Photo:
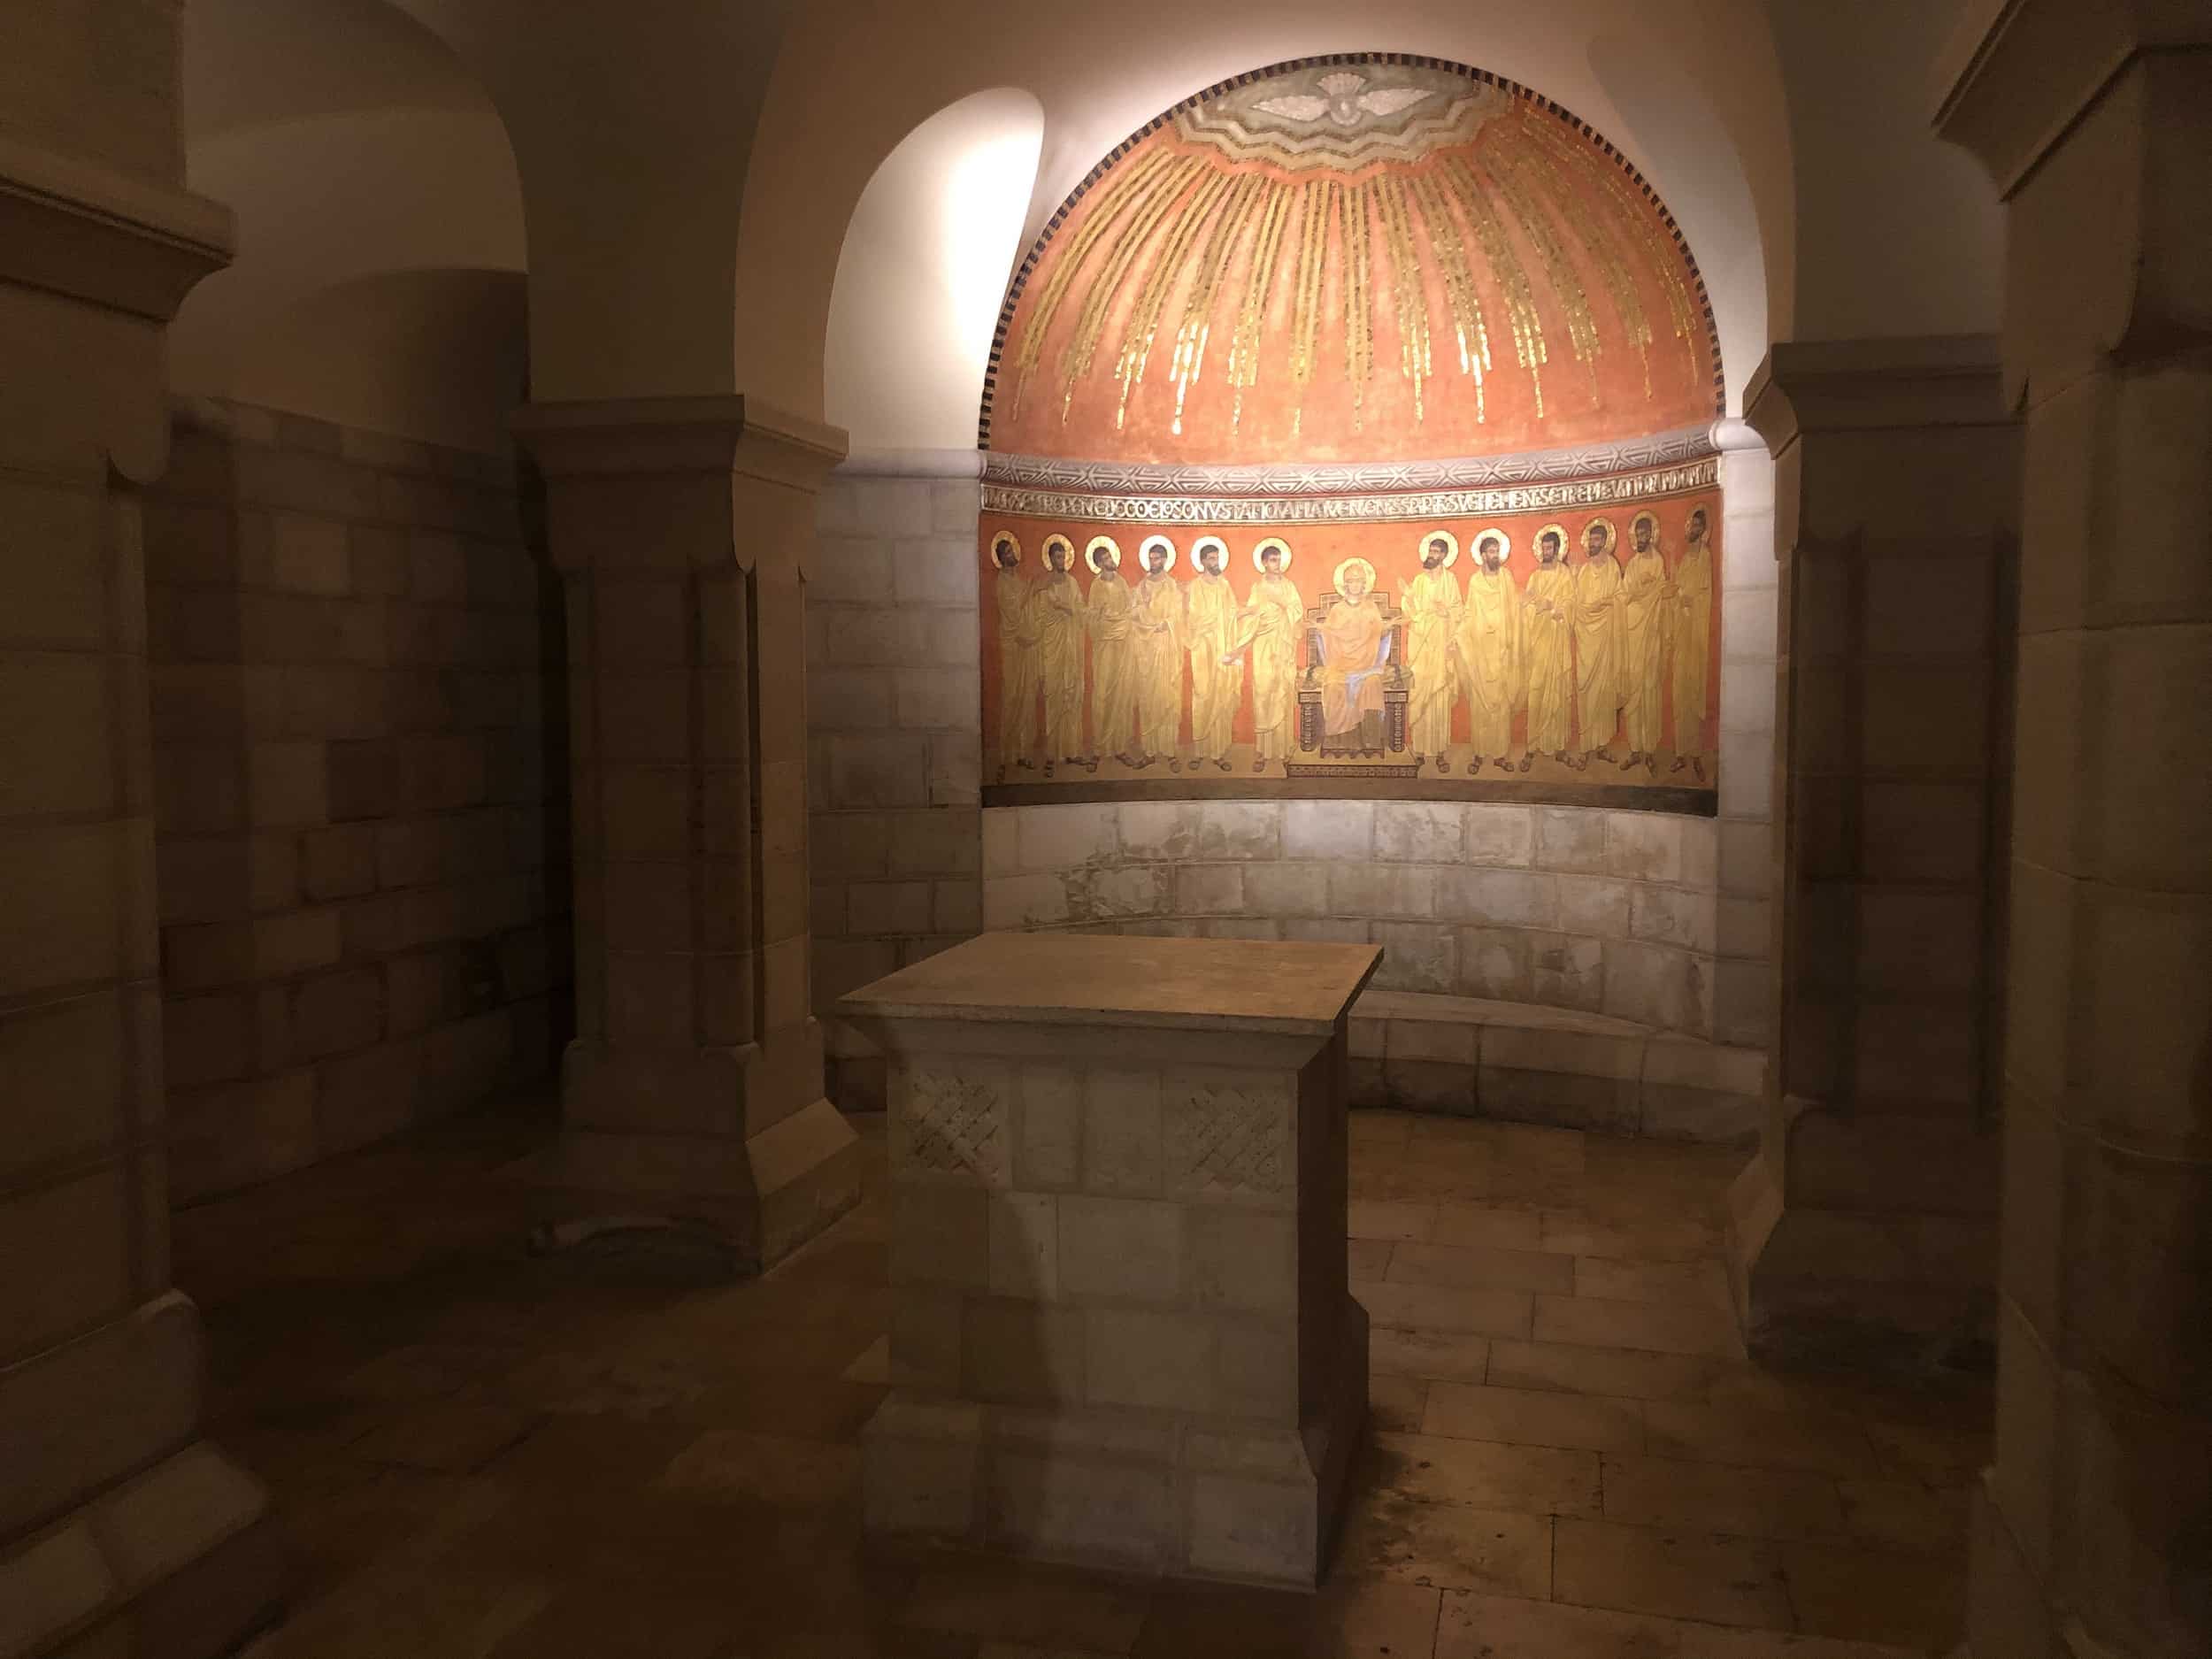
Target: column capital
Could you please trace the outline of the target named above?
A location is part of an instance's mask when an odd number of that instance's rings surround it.
[[[1807,431],[1872,430],[1910,426],[2003,425],[2012,419],[2001,396],[1999,342],[1993,335],[1965,334],[1775,343],[1745,388],[1745,420],[1778,457]]]
[[[2077,0],[1970,0],[1956,32],[1933,67],[1934,125],[1942,137],[1972,153],[1988,171],[2001,197],[2008,198],[2132,60],[2144,54],[2212,48],[2212,14],[2200,0],[2104,0],[2093,5]]]
[[[230,262],[234,240],[232,213],[226,206],[200,196],[119,173],[84,158],[51,152],[0,133],[0,280],[45,290],[160,324],[170,320],[194,283]]]
[[[516,411],[512,428],[549,478],[669,476],[721,472],[815,493],[848,451],[847,435],[841,429],[783,411],[743,393],[533,403]]]

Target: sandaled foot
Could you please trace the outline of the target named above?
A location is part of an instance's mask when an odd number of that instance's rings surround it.
[[[1532,757],[1528,756],[1524,756],[1519,762],[1517,769],[1521,773],[1526,773],[1531,768]]]

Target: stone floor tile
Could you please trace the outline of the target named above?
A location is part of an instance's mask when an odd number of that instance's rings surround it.
[[[1535,1298],[1533,1336],[1534,1340],[1643,1349],[1656,1352],[1726,1358],[1742,1357],[1744,1348],[1733,1314],[1724,1310],[1678,1303],[1647,1303],[1540,1294]]]
[[[1129,1655],[1146,1618],[1152,1593],[1148,1587],[1079,1574],[1010,1564],[932,1570],[920,1572],[897,1620],[906,1626],[1047,1647],[1071,1647],[1089,1654]]]
[[[1380,1148],[1401,1149],[1406,1146],[1417,1119],[1413,1113],[1379,1110],[1361,1110],[1348,1113],[1349,1141],[1355,1145]]]
[[[480,1472],[509,1491],[540,1492],[566,1488],[588,1491],[641,1489],[654,1480],[677,1455],[696,1440],[701,1432],[693,1425],[634,1421],[611,1415],[553,1417],[540,1421],[526,1437],[498,1454]]]
[[[348,1449],[365,1461],[449,1473],[466,1473],[486,1464],[531,1432],[534,1420],[523,1413],[497,1405],[454,1401],[434,1401],[410,1407],[353,1442]]]
[[[1761,1467],[1804,1470],[1840,1478],[1863,1474],[1872,1466],[1872,1450],[1857,1419],[1837,1413],[1763,1412],[1677,1402],[1650,1402],[1646,1413],[1647,1448],[1652,1455]]]
[[[657,1492],[710,1499],[737,1495],[782,1507],[822,1508],[847,1502],[856,1493],[861,1471],[861,1451],[856,1444],[804,1440],[726,1429],[710,1429],[701,1433],[670,1462],[653,1484]]]
[[[1313,1594],[1222,1585],[1164,1583],[1156,1590],[1132,1659],[1431,1659],[1437,1622],[1439,1593],[1436,1588],[1376,1578],[1350,1576],[1340,1571]]]
[[[1438,1208],[1434,1205],[1354,1199],[1348,1204],[1348,1234],[1353,1240],[1427,1240],[1438,1219]]]
[[[487,1374],[512,1362],[513,1355],[502,1348],[442,1343],[414,1343],[380,1352],[344,1376],[337,1384],[337,1392],[347,1398],[381,1403],[414,1402],[450,1397]]]
[[[1406,1375],[1371,1372],[1369,1389],[1369,1419],[1377,1429],[1409,1432],[1421,1432],[1431,1384],[1427,1380]]]
[[[1597,1454],[1577,1449],[1510,1445],[1378,1431],[1365,1457],[1356,1463],[1355,1476],[1373,1490],[1426,1502],[1463,1504],[1488,1509],[1594,1517],[1601,1513]]]
[[[1390,1241],[1353,1238],[1348,1240],[1348,1277],[1356,1281],[1380,1280],[1385,1279],[1396,1246]]]
[[[1370,1281],[1358,1286],[1356,1294],[1373,1323],[1440,1331],[1524,1338],[1531,1334],[1532,1301],[1530,1293],[1487,1288],[1463,1288]]]
[[[1561,1601],[1722,1624],[1784,1630],[1791,1625],[1791,1609],[1777,1547],[1772,1541],[1678,1529],[1655,1529],[1563,1517],[1555,1525],[1554,1596]]]
[[[1717,1223],[1676,1217],[1639,1222],[1617,1222],[1567,1207],[1547,1208],[1540,1217],[1540,1242],[1543,1249],[1581,1256],[1667,1261],[1720,1259],[1724,1244]]]
[[[1575,1257],[1574,1293],[1579,1295],[1606,1300],[1661,1303],[1685,1302],[1717,1309],[1732,1315],[1734,1307],[1725,1268],[1719,1261],[1668,1262],[1635,1261],[1598,1256]]]
[[[1935,1555],[1955,1555],[1967,1536],[1969,1502],[1964,1487],[1930,1487],[1916,1482],[1880,1479],[1844,1479],[1838,1482],[1847,1532],[1855,1537],[1881,1547]]]
[[[1608,1455],[1602,1460],[1603,1518],[1624,1525],[1692,1530],[1771,1538],[1833,1537],[1844,1531],[1845,1517],[1833,1480],[1824,1475],[1786,1469],[1762,1469],[1648,1456]]]
[[[1471,1382],[1481,1381],[1489,1364],[1493,1339],[1472,1334],[1371,1325],[1369,1345],[1371,1375],[1394,1375]]]
[[[1886,1645],[1833,1640],[1819,1636],[1686,1624],[1680,1627],[1680,1659],[1930,1659],[1925,1650]]]
[[[1664,1354],[1624,1348],[1493,1340],[1487,1379],[1492,1385],[1641,1399],[1703,1400],[1715,1363],[1702,1356]]]
[[[1540,1248],[1542,1211],[1533,1208],[1495,1205],[1440,1204],[1434,1207],[1432,1225],[1425,1240],[1440,1244],[1534,1251]]]
[[[1439,1381],[1430,1386],[1421,1430],[1428,1435],[1606,1452],[1640,1452],[1645,1441],[1639,1401]]]
[[[1808,1540],[1781,1544],[1781,1557],[1798,1625],[1808,1632],[1844,1640],[1879,1642],[1947,1653],[1962,1635],[1964,1601],[1963,1563],[1956,1557],[1941,1560],[1828,1540]]]
[[[888,1386],[890,1379],[889,1356],[889,1338],[887,1334],[879,1337],[859,1354],[840,1375],[840,1381],[871,1386]]]
[[[1446,1151],[1432,1150],[1417,1156],[1408,1150],[1377,1150],[1354,1146],[1350,1151],[1348,1168],[1348,1189],[1351,1199],[1421,1204],[1480,1202],[1489,1196],[1495,1167],[1494,1156],[1483,1147],[1472,1147]]]
[[[1576,1264],[1572,1257],[1517,1249],[1429,1243],[1404,1243],[1393,1248],[1386,1277],[1393,1282],[1573,1294]]]
[[[641,1597],[625,1586],[586,1586],[562,1591],[532,1617],[489,1649],[485,1659],[722,1659],[741,1634],[741,1617],[731,1608],[710,1598]]]
[[[1678,1659],[1680,1640],[1678,1622],[1555,1602],[1448,1591],[1443,1595],[1435,1652],[1436,1659]]]
[[[1549,1516],[1485,1509],[1467,1505],[1416,1501],[1392,1491],[1357,1494],[1349,1508],[1339,1548],[1339,1570],[1350,1574],[1379,1575],[1399,1582],[1540,1599],[1550,1595],[1553,1521]]]
[[[439,1567],[363,1575],[327,1597],[296,1612],[270,1639],[270,1659],[388,1659],[398,1654],[415,1659],[482,1659],[540,1616],[554,1598],[554,1586],[543,1581],[504,1578]]]

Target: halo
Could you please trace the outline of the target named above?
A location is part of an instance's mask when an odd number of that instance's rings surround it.
[[[992,536],[989,544],[989,551],[995,564],[1000,549],[1003,546],[1010,544],[1014,551],[1016,562],[1019,563],[1023,551],[1021,541],[1010,530],[1001,530]]]
[[[1561,551],[1560,556],[1563,563],[1571,546],[1563,524],[1554,521],[1540,527],[1532,541],[1532,549],[1541,562],[1541,544],[1545,535],[1555,534],[1559,540]]]
[[[1684,534],[1686,541],[1689,536],[1688,526],[1690,520],[1702,515],[1706,521],[1706,539],[1709,540],[1713,524],[1713,510],[1708,503],[1698,502],[1693,503],[1685,521]]]
[[[1073,563],[1074,549],[1071,539],[1065,534],[1056,533],[1047,537],[1042,545],[1042,554],[1048,565],[1049,556],[1056,548],[1065,555],[1069,563]]]
[[[1439,528],[1423,534],[1417,545],[1417,556],[1425,556],[1430,543],[1440,540],[1446,543],[1448,550],[1441,567],[1448,571],[1455,565],[1460,550],[1458,539],[1447,530]]]
[[[1631,519],[1631,537],[1632,545],[1634,531],[1639,525],[1647,522],[1652,526],[1655,545],[1659,541],[1660,529],[1658,516],[1655,511],[1646,509],[1637,512]]]
[[[1279,537],[1270,537],[1259,541],[1252,549],[1252,558],[1255,569],[1265,571],[1261,562],[1263,554],[1271,548],[1279,550],[1283,557],[1283,570],[1287,571],[1293,561],[1292,550],[1286,541]]]
[[[1481,542],[1486,539],[1495,536],[1502,549],[1502,562],[1510,557],[1513,547],[1511,536],[1502,526],[1491,526],[1483,527],[1471,534],[1469,540],[1470,557],[1479,555]]]
[[[1149,573],[1149,567],[1146,563],[1147,556],[1156,548],[1164,549],[1168,556],[1163,574],[1173,572],[1177,563],[1178,551],[1172,541],[1164,534],[1156,534],[1144,538],[1138,549],[1139,564]]]
[[[1336,568],[1333,580],[1334,589],[1340,596],[1344,591],[1344,578],[1348,570],[1356,567],[1364,569],[1368,579],[1367,590],[1371,592],[1374,589],[1376,576],[1373,565],[1364,558],[1355,556],[1342,561]]]
[[[1204,568],[1202,557],[1204,551],[1210,548],[1218,549],[1222,556],[1223,565],[1226,565],[1228,550],[1225,541],[1218,535],[1206,535],[1198,538],[1192,545],[1191,553],[1194,571],[1203,572]]]
[[[1113,552],[1118,566],[1120,557],[1120,546],[1111,536],[1101,534],[1092,538],[1085,548],[1084,557],[1086,563],[1094,575],[1099,573],[1096,558],[1102,549]]]
[[[1609,518],[1599,517],[1590,519],[1583,527],[1583,541],[1577,545],[1583,545],[1586,554],[1586,538],[1589,528],[1593,526],[1601,526],[1605,534],[1605,554],[1609,556],[1616,551],[1618,542],[1617,528]]]

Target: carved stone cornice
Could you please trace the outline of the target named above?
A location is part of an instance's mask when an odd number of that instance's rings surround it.
[[[0,281],[41,289],[157,323],[167,323],[195,282],[228,263],[235,242],[230,210],[211,200],[112,171],[84,158],[50,152],[0,133]]]
[[[1972,0],[1936,67],[1934,124],[1942,136],[1977,156],[2007,199],[2131,61],[2140,54],[2212,48],[2212,12],[2198,0]]]
[[[2014,418],[2003,397],[1999,344],[1995,336],[1975,334],[1776,343],[1749,380],[1745,390],[1746,421],[1778,457],[1805,432],[2008,424]]]
[[[841,429],[792,414],[743,394],[534,403],[517,411],[511,428],[549,479],[688,475],[719,472],[814,492],[846,454],[848,439]]]

